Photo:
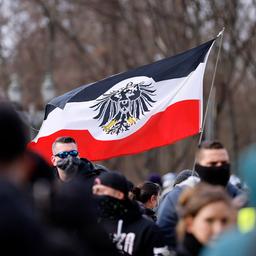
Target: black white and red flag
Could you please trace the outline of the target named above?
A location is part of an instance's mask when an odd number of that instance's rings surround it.
[[[199,133],[202,124],[203,88],[203,78],[208,56],[215,39],[213,39],[197,47],[172,57],[168,58],[115,75],[91,84],[82,86],[55,98],[47,104],[43,123],[37,137],[28,146],[50,160],[51,155],[51,145],[56,138],[62,136],[72,136],[77,142],[80,156],[93,160],[101,160],[124,155],[134,154],[157,147],[167,145],[184,138]]]

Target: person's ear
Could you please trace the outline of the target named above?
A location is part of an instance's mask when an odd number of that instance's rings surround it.
[[[99,178],[95,178],[94,183],[94,184],[99,185],[101,184],[101,180]]]
[[[157,200],[157,196],[156,195],[152,195],[151,198],[151,202],[155,203]]]
[[[193,226],[194,218],[191,216],[190,216],[186,218],[185,221],[185,226],[187,227],[186,230],[188,233],[193,233]]]
[[[150,198],[150,202],[152,206],[153,209],[157,204],[157,196],[156,195],[152,195]]]
[[[122,200],[124,199],[124,193],[120,191],[116,191],[116,195],[115,195],[117,199]]]
[[[55,156],[53,154],[51,157],[51,161],[53,165],[53,166],[57,166],[57,160]]]

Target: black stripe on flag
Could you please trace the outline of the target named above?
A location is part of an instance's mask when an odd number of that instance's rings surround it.
[[[185,77],[195,70],[200,63],[204,62],[205,57],[208,51],[215,39],[213,39],[199,46],[174,56],[157,61],[150,64],[139,67],[120,74],[114,75],[94,83],[93,83],[79,87],[58,97],[55,98],[48,103],[46,107],[44,120],[46,119],[49,113],[57,107],[63,109],[68,102],[81,102],[94,100],[107,91],[113,86],[121,81],[131,77],[142,76],[152,77],[156,82],[171,79]]]

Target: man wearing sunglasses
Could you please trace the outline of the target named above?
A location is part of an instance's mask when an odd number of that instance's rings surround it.
[[[58,137],[52,145],[52,152],[53,154],[51,159],[53,166],[55,166],[57,171],[56,175],[61,181],[66,182],[70,181],[73,177],[77,176],[81,176],[87,180],[91,180],[91,185],[92,185],[95,177],[99,175],[103,171],[108,170],[104,166],[98,165],[93,165],[89,160],[79,157],[78,147],[76,141],[71,137]]]

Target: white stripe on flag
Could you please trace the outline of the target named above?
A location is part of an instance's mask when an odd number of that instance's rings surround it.
[[[127,137],[145,125],[148,120],[154,115],[163,111],[171,105],[184,100],[192,100],[194,99],[202,101],[203,76],[206,63],[205,62],[199,64],[195,71],[191,72],[187,77],[167,80],[156,82],[154,86],[156,90],[155,93],[155,97],[152,97],[156,102],[152,104],[153,106],[141,119],[137,121],[135,125],[132,125],[128,131],[125,131],[117,135],[106,134],[99,125],[101,121],[94,119],[97,114],[91,107],[97,103],[96,101],[76,102],[67,103],[64,109],[56,108],[51,112],[43,123],[39,133],[34,140],[36,142],[41,137],[47,136],[55,132],[63,129],[82,130],[88,130],[93,137],[98,140],[116,140]],[[151,78],[141,77],[136,77],[134,78],[130,78],[112,87],[109,92],[116,90],[125,85],[129,81],[134,81],[140,79],[147,79],[152,80]]]

